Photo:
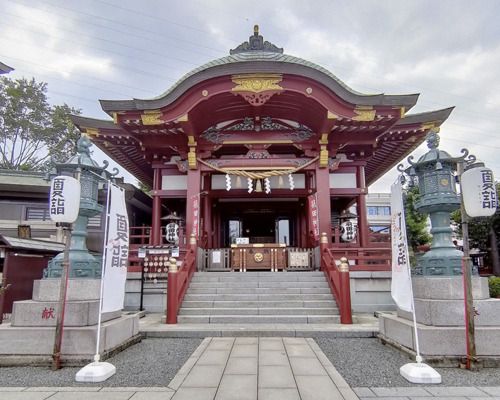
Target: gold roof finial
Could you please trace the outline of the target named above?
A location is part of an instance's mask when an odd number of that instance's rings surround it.
[[[257,24],[255,25],[254,26],[254,35],[258,36],[259,34],[259,25]]]

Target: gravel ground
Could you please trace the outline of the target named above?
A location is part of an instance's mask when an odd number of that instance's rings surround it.
[[[171,380],[201,342],[201,339],[146,339],[139,343],[130,347],[107,361],[115,365],[117,371],[115,375],[104,382],[93,384],[75,382],[75,376],[79,368],[73,367],[66,367],[54,372],[47,367],[0,367],[0,386],[50,386],[123,386],[128,387],[167,386]]]
[[[400,375],[399,368],[406,363],[412,362],[408,356],[388,345],[383,345],[378,339],[372,338],[353,339],[331,338],[315,338],[320,347],[351,387],[364,387],[368,386],[383,387],[414,386]],[[442,376],[442,386],[500,386],[500,368],[485,368],[479,371],[470,371],[457,368],[435,368]]]

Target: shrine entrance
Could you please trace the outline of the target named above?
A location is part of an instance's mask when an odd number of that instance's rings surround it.
[[[297,197],[293,199],[276,199],[280,201],[271,201],[267,199],[255,199],[251,200],[247,199],[224,201],[220,200],[219,203],[221,210],[220,222],[221,226],[221,242],[223,246],[228,247],[232,244],[279,243],[289,246],[297,246],[299,241],[297,234],[297,220],[300,215],[300,206],[302,204]]]

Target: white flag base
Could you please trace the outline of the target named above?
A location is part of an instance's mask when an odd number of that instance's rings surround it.
[[[424,363],[419,362],[417,363],[410,363],[403,365],[400,369],[400,374],[407,380],[412,383],[429,384],[437,384],[441,383],[441,375],[434,369],[428,365]]]
[[[93,362],[80,369],[77,373],[75,378],[77,382],[86,382],[88,383],[103,382],[116,373],[116,367],[108,362]]]

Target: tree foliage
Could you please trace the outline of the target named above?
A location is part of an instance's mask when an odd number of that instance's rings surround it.
[[[418,186],[410,186],[404,189],[404,195],[405,217],[408,242],[409,247],[415,252],[417,251],[417,247],[431,242],[431,236],[428,231],[427,224],[427,214],[420,213],[415,208],[415,203],[419,196],[419,191]]]
[[[74,150],[79,134],[69,119],[69,114],[79,114],[81,111],[66,105],[51,107],[47,99],[47,83],[37,83],[34,78],[30,80],[23,78],[15,80],[4,77],[0,77],[0,167],[5,169],[22,170],[46,170],[50,165],[52,156],[57,161],[63,161]]]

